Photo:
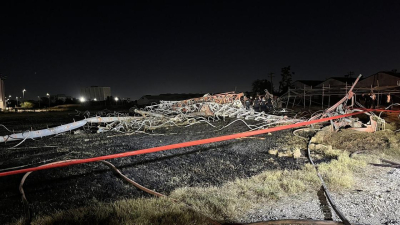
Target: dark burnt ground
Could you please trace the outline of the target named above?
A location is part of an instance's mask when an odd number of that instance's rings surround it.
[[[272,133],[271,135],[259,135],[266,140],[254,139],[239,139],[222,142],[124,158],[109,160],[127,176],[148,188],[167,194],[178,187],[206,187],[212,185],[219,185],[237,178],[247,178],[266,170],[277,169],[298,169],[307,160],[272,156],[267,151],[271,148],[279,149],[287,139],[282,137],[294,138],[290,130]],[[166,129],[161,129],[153,132],[160,135],[137,134],[128,136],[119,136],[109,137],[117,133],[91,133],[89,129],[78,134],[70,133],[53,137],[40,139],[35,141],[28,140],[16,149],[8,149],[17,143],[0,144],[0,169],[30,164],[36,166],[47,160],[55,161],[67,159],[85,158],[112,154],[213,137],[247,131],[247,127],[242,122],[237,122],[225,129],[218,131],[206,124],[200,124],[188,127],[173,127]],[[27,179],[24,185],[25,192],[34,216],[40,214],[48,214],[56,211],[89,205],[96,201],[109,202],[126,198],[149,197],[149,195],[122,181],[107,167],[99,162],[85,164],[34,172]],[[11,176],[0,177],[0,219],[2,225],[24,215],[23,205],[18,187],[23,174]],[[74,121],[73,116],[66,113],[44,114],[31,114],[2,117],[0,124],[4,124],[8,127],[17,130],[32,129],[41,129]],[[219,121],[216,126],[221,127],[232,121]],[[2,136],[7,132],[2,131]]]

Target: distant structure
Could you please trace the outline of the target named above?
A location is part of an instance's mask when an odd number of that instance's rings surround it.
[[[351,86],[352,84],[356,79],[356,78],[349,77],[345,75],[345,77],[331,77],[327,79],[314,87],[318,88],[327,87],[341,89],[339,88],[344,88],[347,86]]]
[[[88,100],[92,100],[96,99],[98,101],[103,101],[107,100],[107,96],[111,96],[111,88],[109,87],[102,87],[96,86],[92,86],[90,87],[81,88],[81,96]]]
[[[287,107],[301,105],[305,108],[307,106],[311,107],[312,104],[320,105],[323,109],[327,104],[328,108],[332,103],[337,101],[345,95],[355,81],[354,72],[349,72],[348,74],[342,77],[330,77],[324,81],[306,80],[298,80],[294,82],[289,90],[280,97]],[[354,90],[356,98],[359,96],[373,92],[377,97],[377,107],[385,103],[386,95],[389,94],[392,96],[392,101],[396,103],[400,102],[400,74],[395,70],[390,71],[381,71],[366,77],[358,82]]]
[[[5,110],[5,94],[4,83],[3,78],[2,80],[0,76],[0,108],[1,110]]]
[[[302,89],[307,88],[309,89],[314,87],[319,84],[323,82],[322,80],[297,80],[292,84],[295,89]]]
[[[371,75],[365,78],[358,83],[357,87],[368,88],[376,90],[379,90],[391,88],[391,89],[396,88],[400,88],[400,73],[397,73],[397,69],[392,71],[381,71]]]

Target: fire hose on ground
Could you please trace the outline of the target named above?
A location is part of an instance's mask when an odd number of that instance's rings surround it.
[[[260,130],[252,131],[217,137],[169,145],[133,151],[122,153],[103,156],[84,159],[77,159],[52,163],[36,167],[10,171],[0,173],[0,177],[24,173],[26,173],[20,185],[20,190],[23,196],[24,202],[27,203],[27,201],[22,188],[23,183],[26,178],[31,172],[61,167],[99,161],[103,162],[115,171],[126,180],[128,178],[118,171],[115,167],[104,160],[151,153],[175,149],[206,144],[230,140],[240,138],[253,136],[283,130],[295,128],[342,118],[361,114],[370,111],[394,111],[392,110],[376,110],[378,109],[368,110],[364,109],[363,111],[356,112],[308,121],[287,125]],[[319,179],[320,178],[329,201],[334,209],[342,220],[346,225],[350,223],[341,213],[336,207],[334,203],[331,199],[326,187],[321,177],[318,172]],[[140,189],[146,191],[148,189],[134,182],[134,185]],[[322,221],[318,224],[341,224],[339,223],[325,223],[329,221]],[[308,150],[309,158],[312,164],[315,166],[310,156],[309,149]],[[155,191],[153,194],[157,196],[163,196]],[[293,220],[300,224],[301,220]],[[272,224],[263,222],[262,224]]]

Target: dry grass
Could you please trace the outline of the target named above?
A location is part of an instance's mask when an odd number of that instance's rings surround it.
[[[322,152],[325,157],[333,158],[335,159],[327,163],[321,163],[319,166],[319,170],[330,188],[336,191],[338,187],[350,188],[354,183],[354,174],[360,175],[364,167],[369,163],[381,163],[380,159],[382,158],[400,161],[400,133],[396,133],[391,130],[380,131],[373,133],[360,132],[352,130],[345,130],[335,133],[325,130],[318,133],[315,137],[314,142],[333,147],[327,148]],[[354,152],[358,150],[367,154],[358,154],[350,158],[348,152]]]
[[[35,225],[44,225],[57,224],[61,225],[66,224],[134,224],[208,224],[206,218],[194,212],[189,210],[181,204],[177,204],[165,198],[152,198],[148,199],[142,198],[137,199],[123,200],[108,204],[104,203],[95,203],[89,207],[84,207],[65,211],[61,211],[49,216],[42,216],[35,218],[32,224]],[[23,224],[22,219],[16,223],[19,224]]]
[[[390,130],[380,131],[373,133],[360,132],[352,130],[343,130],[339,132],[335,133],[330,132],[326,131],[319,132],[315,137],[316,142],[326,145],[330,145],[333,147],[333,151],[326,151],[323,153],[327,156],[334,156],[338,154],[337,149],[344,150],[351,152],[360,151],[365,151],[369,153],[370,157],[363,157],[364,160],[368,162],[376,162],[376,158],[389,158],[397,160],[400,160],[400,134],[398,131],[397,133]]]
[[[322,163],[318,165],[318,169],[322,176],[325,182],[326,182],[330,189],[334,190],[338,190],[342,188],[349,188],[353,186],[354,182],[354,174],[358,172],[362,172],[363,169],[367,164],[365,160],[357,158],[350,158],[348,152],[342,152],[338,154],[337,159],[333,160],[328,163]]]
[[[219,220],[226,220],[230,221],[238,219],[244,213],[260,204],[270,200],[275,200],[288,195],[299,194],[310,188],[318,188],[318,179],[311,165],[306,165],[302,170],[286,171],[277,170],[265,172],[248,179],[238,179],[232,182],[227,183],[221,187],[199,188],[184,188],[178,189],[171,193],[171,197],[175,198],[181,201],[185,201],[194,206],[196,210],[201,211]]]
[[[283,197],[298,195],[309,190],[316,190],[320,187],[320,183],[313,167],[308,164],[299,170],[277,170],[267,171],[246,179],[238,179],[220,186],[204,188],[190,187],[177,189],[171,193],[170,197],[189,204],[196,211],[220,221],[236,221],[252,209],[259,207],[268,202],[277,200]],[[173,203],[169,200],[153,198],[145,199],[141,198],[118,201],[110,204],[98,203],[88,207],[59,212],[50,216],[36,217],[32,224],[169,224],[208,224],[206,218],[201,215],[190,210],[182,204]],[[327,148],[324,155],[334,159],[329,162],[319,164],[319,170],[330,190],[339,191],[351,187],[354,183],[354,176],[360,174],[368,162],[377,161],[379,157],[392,155],[400,157],[400,149],[393,146],[399,146],[399,136],[391,131],[379,132],[372,134],[345,130],[339,133],[319,133],[316,139],[321,143],[331,145],[335,148]],[[381,149],[372,155],[358,155],[354,157],[349,157],[349,151],[339,150],[348,148],[352,150],[376,148]],[[301,140],[292,140],[296,146]]]
[[[338,132],[331,132],[327,131],[319,132],[315,137],[318,143],[324,143],[322,144],[332,145],[333,148],[345,150],[352,152],[360,150],[379,150],[392,147],[400,147],[400,134],[396,134],[392,131],[389,130],[376,132],[374,133],[360,132],[352,130],[343,130]]]
[[[279,199],[283,197],[300,194],[307,190],[317,190],[320,184],[313,167],[308,164],[300,170],[279,170],[267,171],[247,179],[238,179],[219,187],[199,188],[181,188],[172,192],[170,197],[189,204],[197,211],[214,219],[222,221],[236,221],[250,210],[258,207],[267,202]],[[59,212],[53,215],[39,217],[34,220],[32,224],[139,224],[207,224],[206,218],[190,210],[182,204],[173,203],[169,200],[153,198],[147,199],[140,198],[118,201],[111,204],[97,203],[89,207],[82,208]],[[349,158],[347,153],[341,153],[337,160],[319,165],[320,169],[330,188],[337,190],[350,187],[353,182],[353,173],[358,171],[366,164],[359,160]]]

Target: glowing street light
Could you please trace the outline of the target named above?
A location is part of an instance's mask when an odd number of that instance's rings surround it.
[[[117,97],[115,97],[116,105],[117,105],[119,98]]]
[[[97,101],[97,98],[94,98],[94,101]]]
[[[84,97],[80,97],[80,102],[82,103],[86,101]]]
[[[23,96],[23,100],[24,98],[24,92],[27,90],[25,89],[22,90]]]
[[[48,96],[49,100],[49,108],[50,106],[50,94],[49,93],[45,94]]]

